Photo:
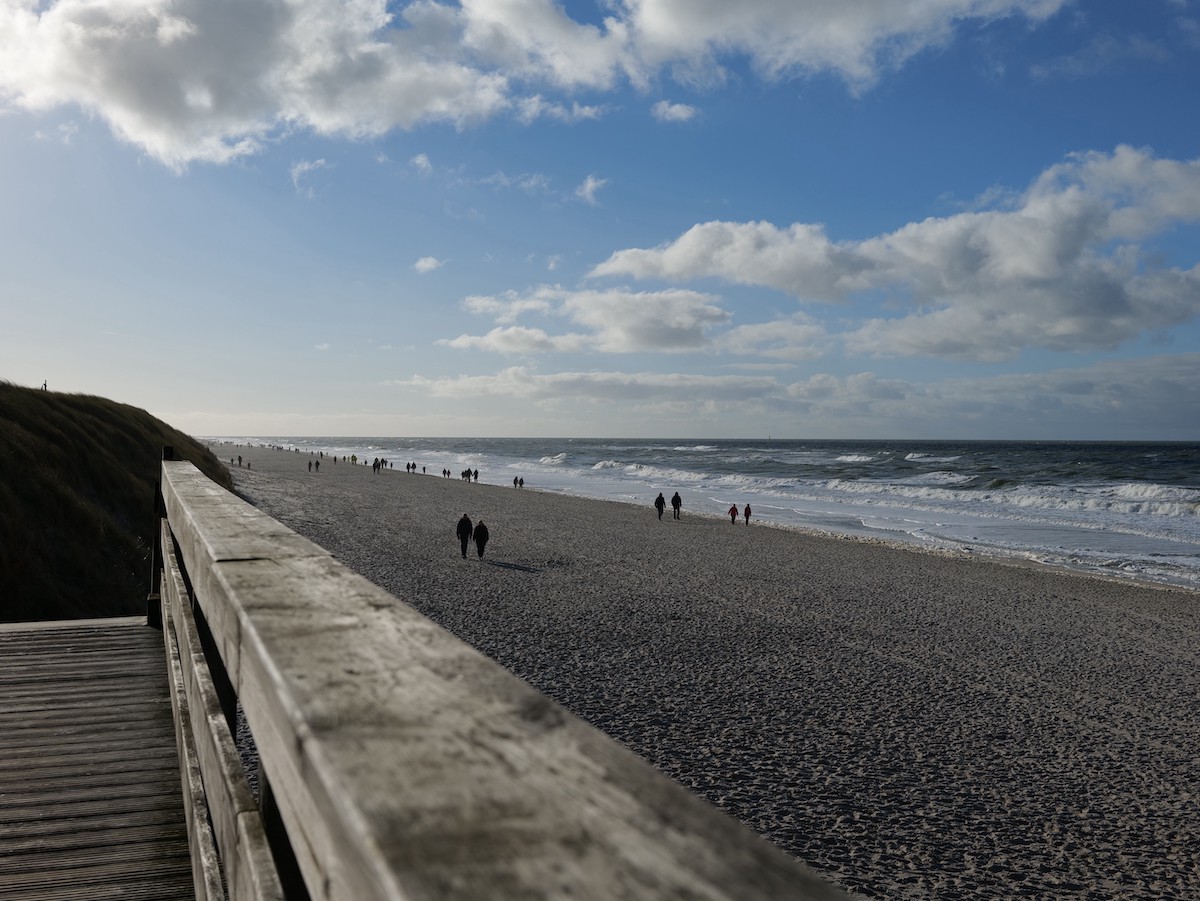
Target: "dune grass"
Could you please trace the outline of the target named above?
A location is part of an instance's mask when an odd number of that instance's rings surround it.
[[[149,586],[151,538],[155,523],[154,502],[162,446],[173,446],[176,458],[188,459],[220,485],[233,488],[227,469],[203,445],[140,409],[95,396],[59,393],[23,387],[0,381],[0,622],[32,621],[142,614]]]

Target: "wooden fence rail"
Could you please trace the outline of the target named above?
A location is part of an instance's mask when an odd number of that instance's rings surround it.
[[[231,898],[390,899],[832,899],[845,897],[774,846],[706,803],[399,600],[341,565],[330,554],[211,482],[189,463],[164,460],[162,467],[163,530],[159,589],[176,696],[177,729],[191,818],[198,898],[218,898],[224,881]],[[230,728],[239,703],[257,748],[261,776],[259,804],[251,796]]]

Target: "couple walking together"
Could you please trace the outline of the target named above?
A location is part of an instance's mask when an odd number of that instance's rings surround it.
[[[460,541],[462,558],[466,558],[469,543],[474,539],[478,557],[483,558],[485,546],[489,538],[489,532],[483,521],[473,525],[468,515],[464,513],[458,523],[456,533]]]
[[[680,519],[680,514],[682,501],[677,491],[671,499],[671,503],[674,519]],[[661,521],[666,505],[666,502],[661,492],[660,492],[655,500],[654,505],[658,513],[658,517]]]

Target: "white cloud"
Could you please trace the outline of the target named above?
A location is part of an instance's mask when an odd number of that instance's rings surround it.
[[[949,42],[958,23],[973,19],[988,20],[1020,15],[1034,22],[1040,22],[1065,5],[1064,0],[930,0],[920,3],[898,3],[887,0],[866,0],[854,3],[798,3],[793,0],[747,0],[734,4],[711,0],[628,0],[628,24],[635,39],[639,57],[649,65],[687,62],[693,67],[713,68],[720,53],[745,53],[764,77],[778,78],[797,73],[834,72],[855,86],[864,87],[876,81],[881,71],[897,67],[923,50]]]
[[[795,360],[815,359],[824,355],[829,344],[829,337],[824,327],[803,314],[797,314],[787,319],[740,325],[721,335],[716,344],[717,349],[725,353],[778,359]]]
[[[315,345],[315,349],[319,351],[324,352],[329,350],[331,346],[329,343],[323,343]]]
[[[527,124],[541,118],[548,118],[567,123],[599,119],[604,115],[605,108],[601,106],[580,104],[574,101],[569,105],[557,102],[547,101],[539,94],[516,101],[515,105],[518,119]]]
[[[843,336],[850,349],[884,355],[927,355],[984,360],[1006,359],[1031,346],[1060,350],[1111,348],[1136,336],[1186,322],[1200,314],[1200,265],[1186,270],[1161,267],[1138,243],[1183,223],[1200,222],[1200,161],[1159,160],[1147,151],[1120,146],[1112,154],[1080,153],[1045,171],[1012,205],[913,222],[891,233],[859,241],[833,242],[820,225],[799,223],[783,229],[766,222],[710,222],[696,225],[672,242],[655,248],[620,250],[592,270],[591,277],[624,276],[682,281],[716,276],[738,284],[767,286],[809,301],[866,303],[884,295],[893,309],[889,316],[869,319]]]
[[[357,139],[436,122],[462,126],[514,111],[521,119],[549,115],[571,121],[601,115],[602,107],[544,99],[544,90],[521,94],[520,85],[565,91],[609,91],[625,80],[645,88],[665,70],[691,82],[711,82],[723,78],[723,57],[745,57],[768,79],[833,71],[859,90],[924,49],[948,42],[959,23],[1019,16],[1039,24],[1068,0],[926,0],[922,2],[797,3],[792,0],[748,0],[735,4],[704,0],[624,0],[607,5],[600,25],[574,21],[555,0],[423,0],[399,7],[381,0],[331,4],[318,0],[247,0],[233,5],[190,0],[5,0],[0,9],[0,97],[20,108],[39,111],[72,105],[104,119],[118,137],[175,170],[197,161],[224,163],[258,151],[270,140],[295,128]]]
[[[710,331],[730,320],[713,296],[690,291],[634,292],[620,290],[590,291],[569,291],[557,286],[540,286],[530,297],[511,293],[502,298],[468,297],[462,305],[471,312],[490,316],[505,325],[526,314],[558,317],[587,330],[586,334],[573,333],[553,338],[541,329],[499,328],[481,337],[463,336],[439,343],[458,348],[488,349],[509,353],[592,350],[609,353],[660,352],[670,353],[705,349],[711,345]]]
[[[695,117],[698,111],[695,107],[686,104],[674,103],[663,100],[654,105],[651,112],[654,118],[663,122],[684,122],[689,121]]]
[[[431,256],[427,256],[419,259],[414,263],[412,268],[419,273],[424,274],[435,270],[445,265],[446,260],[440,260]]]
[[[779,384],[770,377],[696,375],[648,372],[629,373],[613,372],[568,372],[540,375],[524,367],[510,367],[492,376],[462,376],[444,379],[427,379],[419,377],[391,384],[419,387],[438,396],[460,397],[494,396],[538,400],[639,401],[669,400],[675,402],[709,403],[714,402],[736,404],[748,399],[779,392]]]
[[[296,191],[310,198],[315,195],[313,189],[302,184],[310,173],[326,167],[328,163],[323,159],[309,161],[301,161],[293,164],[290,170],[290,179]]]
[[[497,327],[483,336],[462,335],[454,339],[439,339],[438,344],[461,350],[482,350],[506,354],[529,354],[555,352],[575,352],[583,350],[588,340],[583,336],[574,334],[551,336],[541,329],[518,326]]]
[[[542,286],[529,296],[522,296],[514,292],[508,292],[500,298],[481,296],[469,296],[463,302],[464,308],[473,313],[492,317],[497,323],[506,324],[515,322],[520,316],[531,313],[542,314],[551,312],[555,307],[562,294],[562,290],[556,287]]]
[[[597,202],[595,196],[596,192],[607,184],[607,180],[598,178],[590,173],[581,184],[575,189],[575,195],[590,205],[596,205]]]
[[[79,126],[73,122],[59,124],[56,128],[53,136],[39,130],[34,132],[34,139],[40,141],[51,141],[69,145],[79,130]]]
[[[434,169],[428,156],[424,152],[413,156],[410,160],[410,165],[422,175],[430,175]]]

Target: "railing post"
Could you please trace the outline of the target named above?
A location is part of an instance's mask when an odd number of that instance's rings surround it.
[[[259,808],[263,826],[276,868],[277,873],[287,901],[310,901],[311,897],[309,893],[275,799],[274,794],[260,759],[258,769]]]
[[[162,626],[161,605],[161,579],[163,560],[161,541],[161,520],[167,515],[162,492],[162,470],[160,465],[158,476],[155,483],[154,520],[151,543],[152,554],[150,580],[150,589],[147,599],[147,626],[161,630]],[[173,459],[173,446],[163,446],[161,460],[168,461]]]

